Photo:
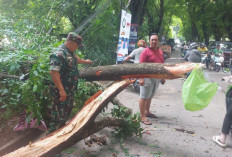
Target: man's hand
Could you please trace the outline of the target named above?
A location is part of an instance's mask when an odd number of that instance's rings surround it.
[[[64,90],[60,90],[62,91],[59,91],[59,95],[60,95],[59,101],[65,101],[67,96],[65,91]]]
[[[139,81],[140,86],[143,86],[144,84],[144,78],[140,78]]]
[[[88,59],[86,61],[85,59],[85,64],[92,64],[92,61]]]
[[[76,56],[77,60],[79,64],[92,64],[92,61],[88,59],[84,60],[86,59],[81,59],[77,54]]]
[[[60,98],[58,99],[61,101],[65,101],[66,99],[66,93],[64,89],[63,85],[60,79],[60,73],[57,71],[50,71],[51,76],[54,83],[56,87],[59,91]]]
[[[165,84],[166,80],[165,79],[161,79],[160,81],[162,85]]]

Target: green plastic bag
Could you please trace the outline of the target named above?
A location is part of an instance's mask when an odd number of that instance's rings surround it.
[[[210,83],[204,78],[204,74],[202,69],[198,68],[195,68],[191,73],[184,83],[182,89],[182,98],[184,105],[185,109],[191,111],[197,111],[202,109],[208,106],[214,95],[215,95],[218,88],[218,84],[216,83]]]

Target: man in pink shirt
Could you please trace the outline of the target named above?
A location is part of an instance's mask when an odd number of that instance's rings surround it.
[[[153,114],[149,111],[152,97],[153,97],[159,85],[159,83],[164,84],[165,82],[165,80],[163,79],[149,78],[141,78],[139,82],[140,84],[140,103],[139,101],[140,112],[141,122],[145,124],[145,125],[149,125],[153,124],[146,118],[148,117],[153,118],[157,118],[157,116]],[[160,49],[158,47],[159,40],[158,39],[158,34],[154,33],[150,36],[150,47],[144,49],[140,56],[140,63],[164,63],[163,51]]]

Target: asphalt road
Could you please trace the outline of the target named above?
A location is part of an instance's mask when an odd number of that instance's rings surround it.
[[[111,128],[106,128],[96,134],[98,136],[105,136],[107,140],[107,145],[101,146],[94,144],[90,147],[89,147],[82,141],[70,148],[62,152],[62,156],[68,157],[81,156],[86,157],[91,156],[104,157],[115,156],[122,157],[126,156],[141,157],[152,157],[156,156],[169,157],[232,157],[232,135],[229,135],[227,140],[228,148],[222,148],[215,144],[212,139],[213,136],[219,134],[220,132],[225,114],[225,94],[228,84],[221,81],[221,77],[228,75],[222,72],[215,72],[204,70],[208,79],[219,84],[218,90],[211,102],[207,107],[200,111],[192,112],[185,109],[183,105],[181,96],[182,92],[183,79],[167,80],[165,84],[159,87],[156,94],[152,100],[151,107],[151,111],[157,115],[158,119],[149,119],[154,123],[150,126],[146,126],[141,124],[144,130],[148,130],[143,135],[142,139],[135,137],[131,137],[124,141],[121,148],[119,141],[113,142],[111,136]],[[132,88],[128,87],[117,96],[126,107],[133,109],[133,113],[139,112],[139,108],[138,104],[139,100],[139,93],[136,93]],[[177,51],[172,54],[172,58],[167,60],[169,62],[176,62],[180,61],[180,52]]]

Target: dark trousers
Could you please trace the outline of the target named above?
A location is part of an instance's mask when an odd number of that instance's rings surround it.
[[[226,113],[223,124],[222,129],[222,133],[226,134],[230,134],[229,133],[231,129],[232,123],[232,88],[229,88],[231,89],[227,92],[226,97]]]
[[[51,90],[51,96],[53,103],[50,109],[49,110],[50,112],[48,116],[49,116],[48,121],[46,121],[49,125],[49,129],[53,131],[56,130],[65,125],[65,123],[68,119],[71,113],[73,107],[74,99],[74,90],[68,90],[66,89],[65,91],[67,95],[66,100],[62,102],[59,101],[60,95],[59,97],[59,92],[57,88],[54,89],[56,90]]]
[[[205,57],[206,66],[207,70],[209,67],[210,62],[211,64],[211,56],[208,54],[206,58]]]

